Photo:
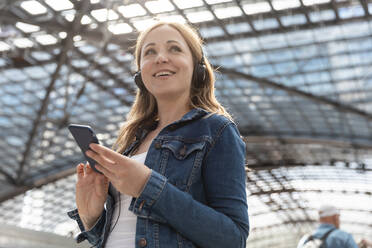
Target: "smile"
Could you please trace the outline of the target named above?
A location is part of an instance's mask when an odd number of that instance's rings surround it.
[[[165,71],[160,71],[154,74],[153,73],[153,77],[163,77],[170,76],[175,74],[175,72],[167,70],[163,70]]]

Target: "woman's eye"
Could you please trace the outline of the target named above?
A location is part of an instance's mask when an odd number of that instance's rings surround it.
[[[169,49],[172,51],[177,52],[181,52],[182,51],[181,48],[180,48],[177,46],[173,46]]]
[[[150,49],[146,50],[144,55],[147,56],[145,55],[155,54],[155,50],[153,49]]]

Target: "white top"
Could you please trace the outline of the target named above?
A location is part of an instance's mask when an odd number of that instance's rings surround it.
[[[110,248],[135,248],[135,240],[136,224],[137,218],[135,214],[128,210],[132,199],[132,197],[124,194],[120,194],[120,204],[118,200],[115,204],[115,209],[113,215],[111,226],[113,229],[109,235],[107,242],[105,247]],[[130,157],[137,161],[144,164],[146,158],[147,152]],[[118,219],[119,210],[120,206],[120,215]],[[116,221],[117,221],[115,228],[114,226]]]

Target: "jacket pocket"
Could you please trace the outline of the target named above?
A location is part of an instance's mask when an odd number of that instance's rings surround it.
[[[191,184],[200,179],[200,169],[203,159],[205,151],[206,141],[187,141],[176,139],[173,140],[167,140],[163,142],[162,146],[163,152],[166,158],[166,161],[163,165],[163,169],[164,175],[168,178],[169,182],[176,186],[178,188],[184,191],[187,191]]]
[[[163,148],[169,149],[172,152],[173,156],[179,160],[183,160],[187,158],[191,153],[203,150],[204,146],[205,146],[205,142],[188,143],[178,140],[173,140],[171,141],[167,141],[163,143]]]

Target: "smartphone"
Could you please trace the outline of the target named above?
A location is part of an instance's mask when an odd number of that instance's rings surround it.
[[[99,142],[94,132],[91,127],[87,125],[71,124],[68,127],[68,128],[78,145],[83,153],[83,154],[89,163],[91,168],[95,171],[99,173],[101,173],[95,168],[96,162],[96,161],[85,155],[86,151],[90,149],[89,146],[90,143],[94,143],[99,144]]]

